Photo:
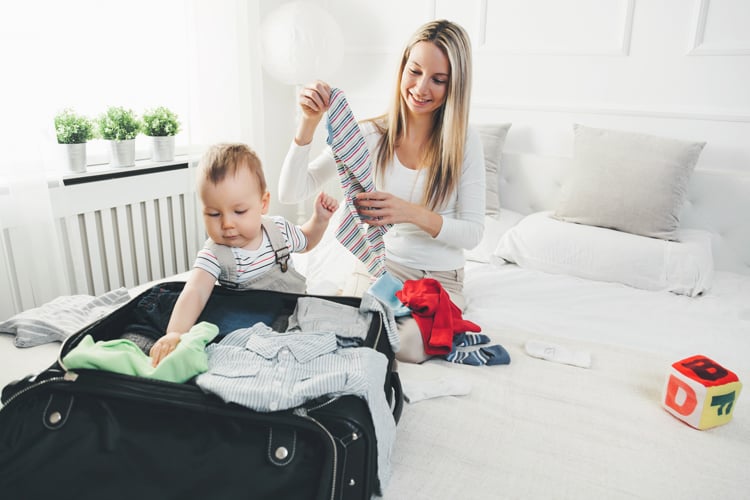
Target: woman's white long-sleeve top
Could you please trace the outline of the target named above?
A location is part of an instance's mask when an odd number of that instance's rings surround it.
[[[462,268],[465,262],[463,250],[474,248],[481,240],[484,228],[485,198],[485,169],[482,145],[478,132],[470,127],[467,134],[462,171],[457,189],[443,206],[435,211],[443,217],[442,228],[435,239],[414,224],[402,223],[393,225],[384,238],[387,259],[412,268],[434,271],[445,271]],[[337,175],[336,162],[329,146],[310,163],[310,145],[299,146],[293,140],[281,170],[279,189],[279,198],[282,203],[294,203],[310,197],[317,193],[328,180]],[[395,156],[393,161],[387,166],[383,180],[376,177],[376,188],[413,203],[420,204],[424,188],[426,169],[412,170],[403,165]],[[377,156],[380,135],[372,122],[364,122],[360,124],[374,166]]]

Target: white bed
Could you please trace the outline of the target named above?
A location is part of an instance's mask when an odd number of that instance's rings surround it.
[[[714,269],[710,290],[694,297],[524,268],[490,256],[491,263],[468,262],[466,276],[467,316],[511,353],[511,365],[476,368],[432,360],[422,365],[400,365],[405,381],[460,377],[473,387],[468,396],[429,399],[405,406],[393,459],[394,477],[385,496],[390,499],[494,499],[747,498],[750,491],[750,410],[747,393],[738,397],[732,422],[702,431],[682,423],[661,407],[662,392],[671,363],[701,353],[735,372],[741,380],[750,381],[750,223],[750,175],[733,172],[695,170],[682,214],[682,226],[710,232]],[[499,181],[500,199],[504,207],[526,214],[554,209],[571,160],[509,154],[504,157]],[[529,357],[523,347],[527,339],[539,339],[591,354],[590,370]],[[493,250],[495,239],[482,245]]]
[[[682,226],[710,231],[715,268],[710,290],[696,297],[534,270],[492,259],[487,263],[472,261],[467,264],[465,287],[467,302],[465,317],[481,325],[484,332],[507,349],[512,358],[508,366],[470,367],[433,359],[421,365],[398,365],[406,385],[447,380],[459,381],[472,388],[468,395],[436,397],[405,405],[392,458],[393,476],[385,492],[386,499],[495,499],[746,498],[750,489],[750,408],[747,394],[740,394],[731,423],[702,431],[690,427],[665,412],[659,399],[671,363],[695,354],[704,354],[735,372],[741,380],[750,381],[750,228],[745,220],[750,210],[750,175],[733,172],[696,171],[692,178]],[[554,208],[569,159],[505,155],[498,185],[503,208],[525,214]],[[0,335],[0,384],[50,365],[57,352],[58,343],[16,350],[9,335]],[[529,357],[522,346],[531,338],[590,353],[592,362],[589,370]],[[307,271],[314,287],[348,286],[331,268],[321,269],[327,247],[298,264],[318,266]],[[483,244],[492,250],[495,240]]]
[[[701,431],[682,423],[661,407],[662,392],[671,363],[701,353],[735,372],[742,382],[750,380],[750,228],[750,175],[733,171],[695,170],[681,215],[682,228],[706,231],[712,267],[701,269],[691,291],[710,285],[710,289],[694,297],[661,290],[646,290],[615,282],[606,282],[524,268],[490,255],[504,232],[518,219],[507,216],[554,210],[572,159],[505,153],[499,175],[500,222],[485,228],[485,241],[470,256],[491,262],[467,262],[465,288],[467,307],[464,316],[478,323],[489,336],[508,350],[512,358],[509,366],[470,367],[433,359],[421,365],[400,364],[399,370],[405,383],[457,380],[471,387],[470,395],[432,398],[405,405],[393,454],[393,477],[384,496],[388,499],[577,499],[746,498],[750,489],[750,406],[747,394],[739,394],[733,419],[728,424]],[[309,256],[310,272],[321,291],[362,289],[357,280],[346,279],[345,253],[324,244]],[[590,353],[592,365],[587,369],[541,360],[525,354],[524,343],[531,338]],[[626,268],[613,274],[627,279],[631,273]]]

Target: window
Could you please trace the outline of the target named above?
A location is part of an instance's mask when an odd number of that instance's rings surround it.
[[[83,0],[51,1],[9,2],[0,17],[0,64],[3,82],[0,100],[4,162],[43,162],[48,170],[56,167],[57,151],[52,117],[62,109],[68,107],[94,118],[111,106],[131,107],[139,116],[147,108],[164,105],[180,115],[183,130],[177,137],[178,148],[187,144],[190,89],[189,78],[189,2],[181,0],[134,0],[118,3]],[[89,163],[106,163],[109,158],[106,141],[94,140],[87,146]],[[140,155],[148,155],[147,139],[140,135],[136,142]]]

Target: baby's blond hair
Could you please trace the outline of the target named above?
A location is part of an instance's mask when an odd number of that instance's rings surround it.
[[[248,145],[241,143],[221,143],[211,146],[201,158],[198,169],[198,181],[199,187],[206,182],[210,182],[215,185],[230,175],[234,176],[242,168],[248,168],[253,175],[257,178],[261,194],[267,192],[267,186],[261,162],[256,153]]]

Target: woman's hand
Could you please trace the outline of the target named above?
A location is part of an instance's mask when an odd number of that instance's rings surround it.
[[[406,223],[414,224],[435,238],[442,227],[442,216],[420,205],[414,204],[386,192],[375,191],[357,194],[354,202],[362,221],[374,226],[382,226],[391,224]]]
[[[298,103],[300,104],[303,113],[306,118],[315,118],[319,121],[323,114],[327,109],[330,103],[331,87],[325,82],[319,80],[304,86],[300,93]]]
[[[176,332],[169,332],[156,341],[156,343],[151,348],[149,353],[152,359],[152,366],[155,367],[169,354],[175,349],[180,340],[181,334]]]
[[[311,143],[315,129],[329,106],[331,90],[330,86],[325,82],[318,80],[304,86],[301,91],[298,100],[302,112],[302,116],[295,139],[295,142],[299,145],[305,145]]]
[[[365,192],[357,194],[354,202],[362,221],[375,226],[380,226],[399,223],[410,222],[408,217],[412,204],[387,192],[377,191],[372,192]]]

